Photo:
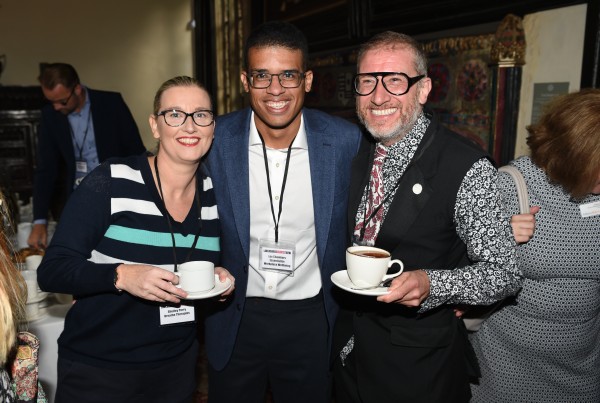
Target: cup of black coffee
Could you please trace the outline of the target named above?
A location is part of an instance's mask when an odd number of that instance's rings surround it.
[[[390,253],[383,249],[367,246],[352,246],[347,249],[346,254],[346,264],[348,275],[353,284],[359,287],[376,287],[384,281],[398,276],[403,272],[404,266],[401,260],[397,259],[392,260]],[[399,270],[392,274],[387,274],[388,269],[395,264],[399,265]]]

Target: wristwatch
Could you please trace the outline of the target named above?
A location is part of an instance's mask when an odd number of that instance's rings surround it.
[[[116,290],[120,293],[123,291],[117,287],[118,275],[117,266],[117,268],[114,269],[113,279],[113,283]]]

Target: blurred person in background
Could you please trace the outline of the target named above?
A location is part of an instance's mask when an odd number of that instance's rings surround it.
[[[47,220],[50,209],[58,216],[67,198],[89,172],[108,158],[142,154],[145,150],[137,126],[130,111],[120,93],[95,90],[82,85],[74,67],[65,63],[42,64],[39,79],[44,96],[49,104],[43,107],[36,151],[36,167],[34,175],[33,200],[33,225],[28,241],[29,246],[36,248],[45,248],[47,244]]]
[[[9,403],[26,401],[31,402],[35,401],[39,403],[46,402],[45,394],[37,381],[37,357],[39,345],[39,341],[33,334],[26,332],[19,332],[19,328],[26,320],[27,286],[13,260],[12,247],[8,239],[8,235],[11,221],[5,197],[0,192],[0,402]],[[21,348],[24,354],[19,354]]]

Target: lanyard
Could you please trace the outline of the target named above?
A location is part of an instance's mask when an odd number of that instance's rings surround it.
[[[272,215],[275,227],[275,242],[278,243],[278,231],[280,219],[281,213],[282,215],[283,198],[287,177],[288,172],[292,146],[296,136],[292,140],[288,148],[285,167],[283,180],[279,200],[279,213],[276,219],[274,209],[272,198],[272,190],[270,182],[269,167],[268,163],[266,146],[263,138],[260,132],[257,131],[262,143],[263,153],[264,159],[267,178],[267,182]]]
[[[69,127],[72,138],[75,145],[79,153],[79,157],[78,161],[82,161],[82,154],[85,143],[90,125],[91,119],[91,108],[88,113],[88,114],[87,124],[84,132],[84,137],[81,146],[78,144],[72,127],[70,123]]]
[[[157,161],[158,155],[155,156],[154,164],[158,186],[161,198],[165,212],[165,216],[168,225],[172,240],[173,255],[174,265],[174,272],[177,272],[177,266],[176,243],[171,221],[170,216],[168,212],[163,194],[159,173]],[[197,243],[202,227],[201,211],[201,207],[199,198],[199,194],[202,190],[202,186],[201,181],[198,181],[198,177],[196,172],[196,181],[197,183],[195,195],[195,199],[198,211],[198,220],[200,228],[195,236],[194,241],[189,251],[185,261],[189,261],[191,255]]]

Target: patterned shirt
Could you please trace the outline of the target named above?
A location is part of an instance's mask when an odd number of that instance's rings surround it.
[[[15,389],[14,385],[11,380],[7,370],[4,368],[0,368],[0,402],[7,403],[11,403],[16,402],[16,396]]]
[[[436,270],[436,268],[423,268],[430,278],[430,295],[421,305],[419,312],[423,312],[444,304],[457,304],[486,305],[504,297],[515,293],[520,285],[520,281],[514,281],[521,276],[516,264],[514,253],[507,253],[506,237],[509,237],[512,243],[509,247],[515,245],[509,222],[509,217],[502,214],[501,203],[496,182],[497,178],[497,171],[488,159],[483,158],[475,163],[465,175],[457,195],[454,210],[454,220],[457,234],[466,245],[468,256],[473,264],[451,270]],[[396,191],[396,185],[413,158],[430,122],[425,114],[421,113],[413,129],[402,139],[387,148],[388,154],[383,166],[384,184],[386,199],[384,205],[384,221]],[[363,221],[368,190],[366,188],[357,212],[356,223]]]

